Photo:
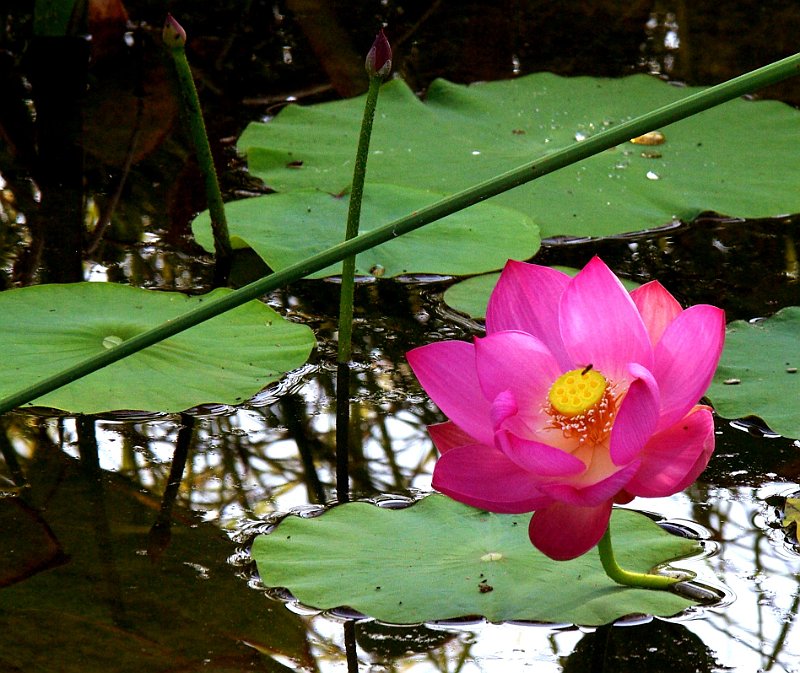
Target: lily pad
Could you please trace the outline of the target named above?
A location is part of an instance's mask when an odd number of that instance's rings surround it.
[[[737,418],[753,415],[763,419],[772,430],[786,437],[800,438],[800,339],[800,307],[786,307],[771,317],[755,323],[736,321],[729,325],[724,349],[717,371],[707,394],[719,414],[727,418]]]
[[[271,534],[256,538],[252,550],[263,584],[288,588],[300,602],[321,609],[348,606],[380,620],[393,623],[410,623],[480,614],[491,621],[522,620],[599,625],[632,613],[670,616],[694,604],[687,599],[669,592],[622,587],[605,576],[596,550],[569,562],[553,561],[536,550],[530,543],[527,530],[530,515],[502,515],[481,511],[435,494],[404,510],[387,510],[368,503],[350,503],[334,508],[317,518],[308,519],[287,516]],[[698,543],[671,535],[645,516],[629,510],[616,510],[612,517],[616,555],[623,567],[643,573],[669,560],[698,553]]]
[[[309,327],[289,322],[261,302],[252,301],[35,400],[32,405],[51,407],[75,413],[94,413],[122,409],[179,411],[207,402],[239,404],[284,373],[305,363],[316,342]],[[189,297],[182,294],[151,291],[110,283],[81,283],[32,286],[0,293],[0,349],[3,353],[3,365],[0,369],[0,396],[8,395],[82,361],[192,309],[199,304],[230,291],[221,289],[203,296]]]
[[[663,143],[652,145],[627,143],[494,198],[491,202],[513,208],[536,219],[544,236],[601,237],[661,227],[676,218],[689,221],[706,209],[742,217],[764,217],[800,211],[799,165],[793,143],[800,113],[784,103],[738,99],[662,129]],[[564,78],[546,72],[510,80],[462,86],[439,79],[430,86],[424,103],[399,79],[384,85],[378,102],[366,182],[400,185],[451,194],[631,118],[701,90],[694,87],[676,87],[644,74],[611,80],[586,77]],[[309,188],[337,194],[349,187],[363,106],[363,97],[311,106],[290,105],[268,123],[250,123],[238,142],[239,149],[246,153],[250,169],[279,193]],[[285,225],[276,219],[264,225],[291,228],[291,217]],[[487,242],[495,235],[489,226],[483,229]]]
[[[514,210],[485,203],[453,215],[419,230],[360,254],[356,257],[356,274],[392,277],[408,273],[431,273],[449,275],[476,273],[501,268],[510,256],[532,257],[540,247],[538,228],[528,216]],[[335,195],[313,190],[299,190],[237,201],[226,204],[226,216],[234,247],[250,246],[272,269],[280,269],[302,260],[342,241],[349,203],[348,195]],[[362,208],[360,233],[364,233],[442,198],[441,194],[395,185],[370,184],[365,191]],[[208,250],[214,250],[208,211],[194,220],[193,230],[198,242]],[[341,263],[310,276],[318,278],[341,273]]]
[[[477,276],[458,282],[447,289],[444,294],[444,300],[447,305],[474,318],[481,319],[485,318],[489,298],[499,278],[500,273],[491,273]],[[555,266],[554,268],[573,276],[580,270],[568,267]],[[640,284],[622,278],[623,285],[630,291],[636,288]]]

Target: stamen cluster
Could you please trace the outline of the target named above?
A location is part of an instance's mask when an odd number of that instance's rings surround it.
[[[547,428],[560,430],[565,439],[577,440],[579,446],[603,444],[609,438],[617,411],[619,401],[621,396],[615,395],[610,385],[606,384],[597,402],[587,407],[579,413],[567,414],[555,407],[550,396],[544,410],[550,418]],[[554,385],[558,385],[560,378]]]

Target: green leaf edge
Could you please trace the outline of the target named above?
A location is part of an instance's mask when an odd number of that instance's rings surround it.
[[[706,395],[720,416],[731,419],[755,416],[761,419],[775,432],[786,438],[800,439],[800,372],[790,372],[791,368],[800,369],[800,343],[791,328],[800,323],[800,306],[789,306],[781,309],[771,316],[755,323],[739,320],[729,323],[727,327],[726,342],[717,371]],[[737,333],[744,335],[744,339],[757,341],[755,348],[759,355],[758,360],[742,364],[741,358],[732,361],[732,349],[737,340]],[[794,394],[791,389],[779,393],[780,405],[771,400],[776,390],[773,377],[781,378],[795,388]],[[782,329],[781,336],[795,350],[787,352],[782,345],[770,344],[770,333]],[[769,365],[767,369],[757,367],[763,360],[766,352],[774,359],[774,365]],[[734,384],[725,381],[739,381]]]

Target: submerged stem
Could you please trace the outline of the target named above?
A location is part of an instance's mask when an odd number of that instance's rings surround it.
[[[621,568],[617,562],[613,551],[611,539],[611,526],[610,522],[598,546],[602,566],[609,578],[622,585],[651,589],[667,589],[680,581],[680,578],[671,577],[660,575],[627,571]]]

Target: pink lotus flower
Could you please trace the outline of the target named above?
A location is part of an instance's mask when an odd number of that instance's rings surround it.
[[[502,514],[535,511],[528,530],[533,545],[552,558],[564,561],[581,555],[597,544],[607,527],[613,503],[628,503],[634,496],[659,497],[679,492],[692,483],[707,465],[715,444],[711,409],[697,403],[710,383],[724,345],[724,311],[705,304],[684,309],[658,282],[649,282],[629,294],[600,258],[594,258],[574,279],[549,267],[508,261],[488,304],[485,336],[473,342],[444,341],[409,351],[408,360],[425,390],[450,420],[428,428],[441,456],[432,475],[434,488],[463,503]]]

